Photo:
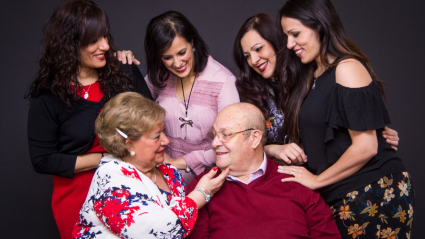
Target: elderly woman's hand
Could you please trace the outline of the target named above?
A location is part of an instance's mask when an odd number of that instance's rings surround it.
[[[127,61],[130,66],[133,62],[136,65],[140,65],[140,61],[137,60],[133,54],[132,51],[128,50],[123,50],[121,51],[117,51],[115,54],[117,58],[121,63],[126,64],[127,64]]]
[[[202,192],[196,190],[197,188],[206,190],[209,193],[210,197],[214,197],[212,196],[220,189],[224,182],[226,177],[228,174],[230,169],[228,168],[222,171],[221,174],[214,178],[212,178],[216,175],[217,171],[217,167],[215,167],[212,169],[200,179],[194,190],[187,196],[194,200],[199,208],[200,208],[205,205],[206,201],[204,200],[206,199]]]

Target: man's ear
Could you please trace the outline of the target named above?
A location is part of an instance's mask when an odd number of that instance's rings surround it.
[[[251,133],[252,141],[252,145],[253,149],[256,149],[261,143],[263,136],[261,131],[259,130],[253,130],[252,135]]]

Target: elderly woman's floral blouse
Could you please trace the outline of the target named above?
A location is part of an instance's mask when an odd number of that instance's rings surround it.
[[[72,238],[181,238],[190,233],[195,223],[198,212],[196,203],[191,199],[185,196],[185,187],[181,177],[176,168],[169,164],[162,164],[157,167],[163,175],[170,189],[171,194],[161,190],[150,180],[132,165],[111,156],[107,156],[102,159],[92,181],[88,195],[80,213],[80,218],[73,231]]]

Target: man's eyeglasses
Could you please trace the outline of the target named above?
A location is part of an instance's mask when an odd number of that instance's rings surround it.
[[[250,128],[241,131],[230,133],[227,134],[222,132],[214,133],[216,132],[208,132],[208,136],[212,138],[213,140],[216,136],[222,142],[228,142],[230,140],[231,136],[244,132],[252,130],[256,130],[254,128]]]

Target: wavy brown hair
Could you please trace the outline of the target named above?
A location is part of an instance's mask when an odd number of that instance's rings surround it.
[[[278,57],[278,55],[284,49],[283,40],[283,35],[276,20],[266,13],[260,13],[247,19],[241,27],[234,42],[233,53],[234,60],[239,70],[239,74],[237,78],[236,85],[241,101],[250,103],[258,107],[266,118],[270,117],[267,108],[267,100],[274,97],[279,108],[283,107],[284,97],[285,93],[278,75],[279,71],[275,69],[274,75],[271,77],[275,79],[273,84],[272,79],[265,79],[253,69],[249,66],[242,49],[241,44],[241,40],[247,32],[254,30],[265,40],[271,44],[276,55],[277,65],[276,67],[280,65],[279,60],[285,57]],[[271,88],[273,92],[269,92]]]
[[[58,96],[65,102],[67,106],[71,106],[78,102],[79,97],[76,90],[73,90],[69,85],[82,86],[77,78],[80,72],[80,48],[85,47],[94,42],[100,37],[106,37],[109,43],[110,49],[105,53],[106,63],[104,67],[98,69],[100,89],[103,91],[106,100],[121,92],[129,91],[134,89],[129,78],[120,69],[120,64],[113,54],[116,51],[110,31],[110,27],[108,18],[105,12],[97,5],[93,1],[85,0],[66,0],[57,7],[43,28],[44,37],[43,42],[44,49],[39,63],[40,67],[37,77],[31,84],[29,93],[24,97],[27,98],[37,97],[42,91],[49,91]]]
[[[363,63],[370,74],[377,84],[383,98],[385,99],[382,83],[373,71],[366,56],[361,51],[350,39],[344,29],[341,21],[332,3],[328,0],[288,0],[280,10],[280,18],[287,17],[299,20],[305,26],[315,31],[318,35],[320,46],[320,58],[324,66],[329,67],[333,67],[343,60],[350,58],[356,59]],[[288,77],[285,84],[290,88],[284,107],[285,119],[284,130],[290,142],[301,143],[299,131],[298,118],[301,105],[302,102],[308,94],[313,84],[313,74],[317,67],[316,61],[301,66],[294,77]],[[288,65],[296,63],[301,61],[296,58],[295,54],[291,54],[286,62]],[[329,62],[328,56],[336,57],[335,62]]]

